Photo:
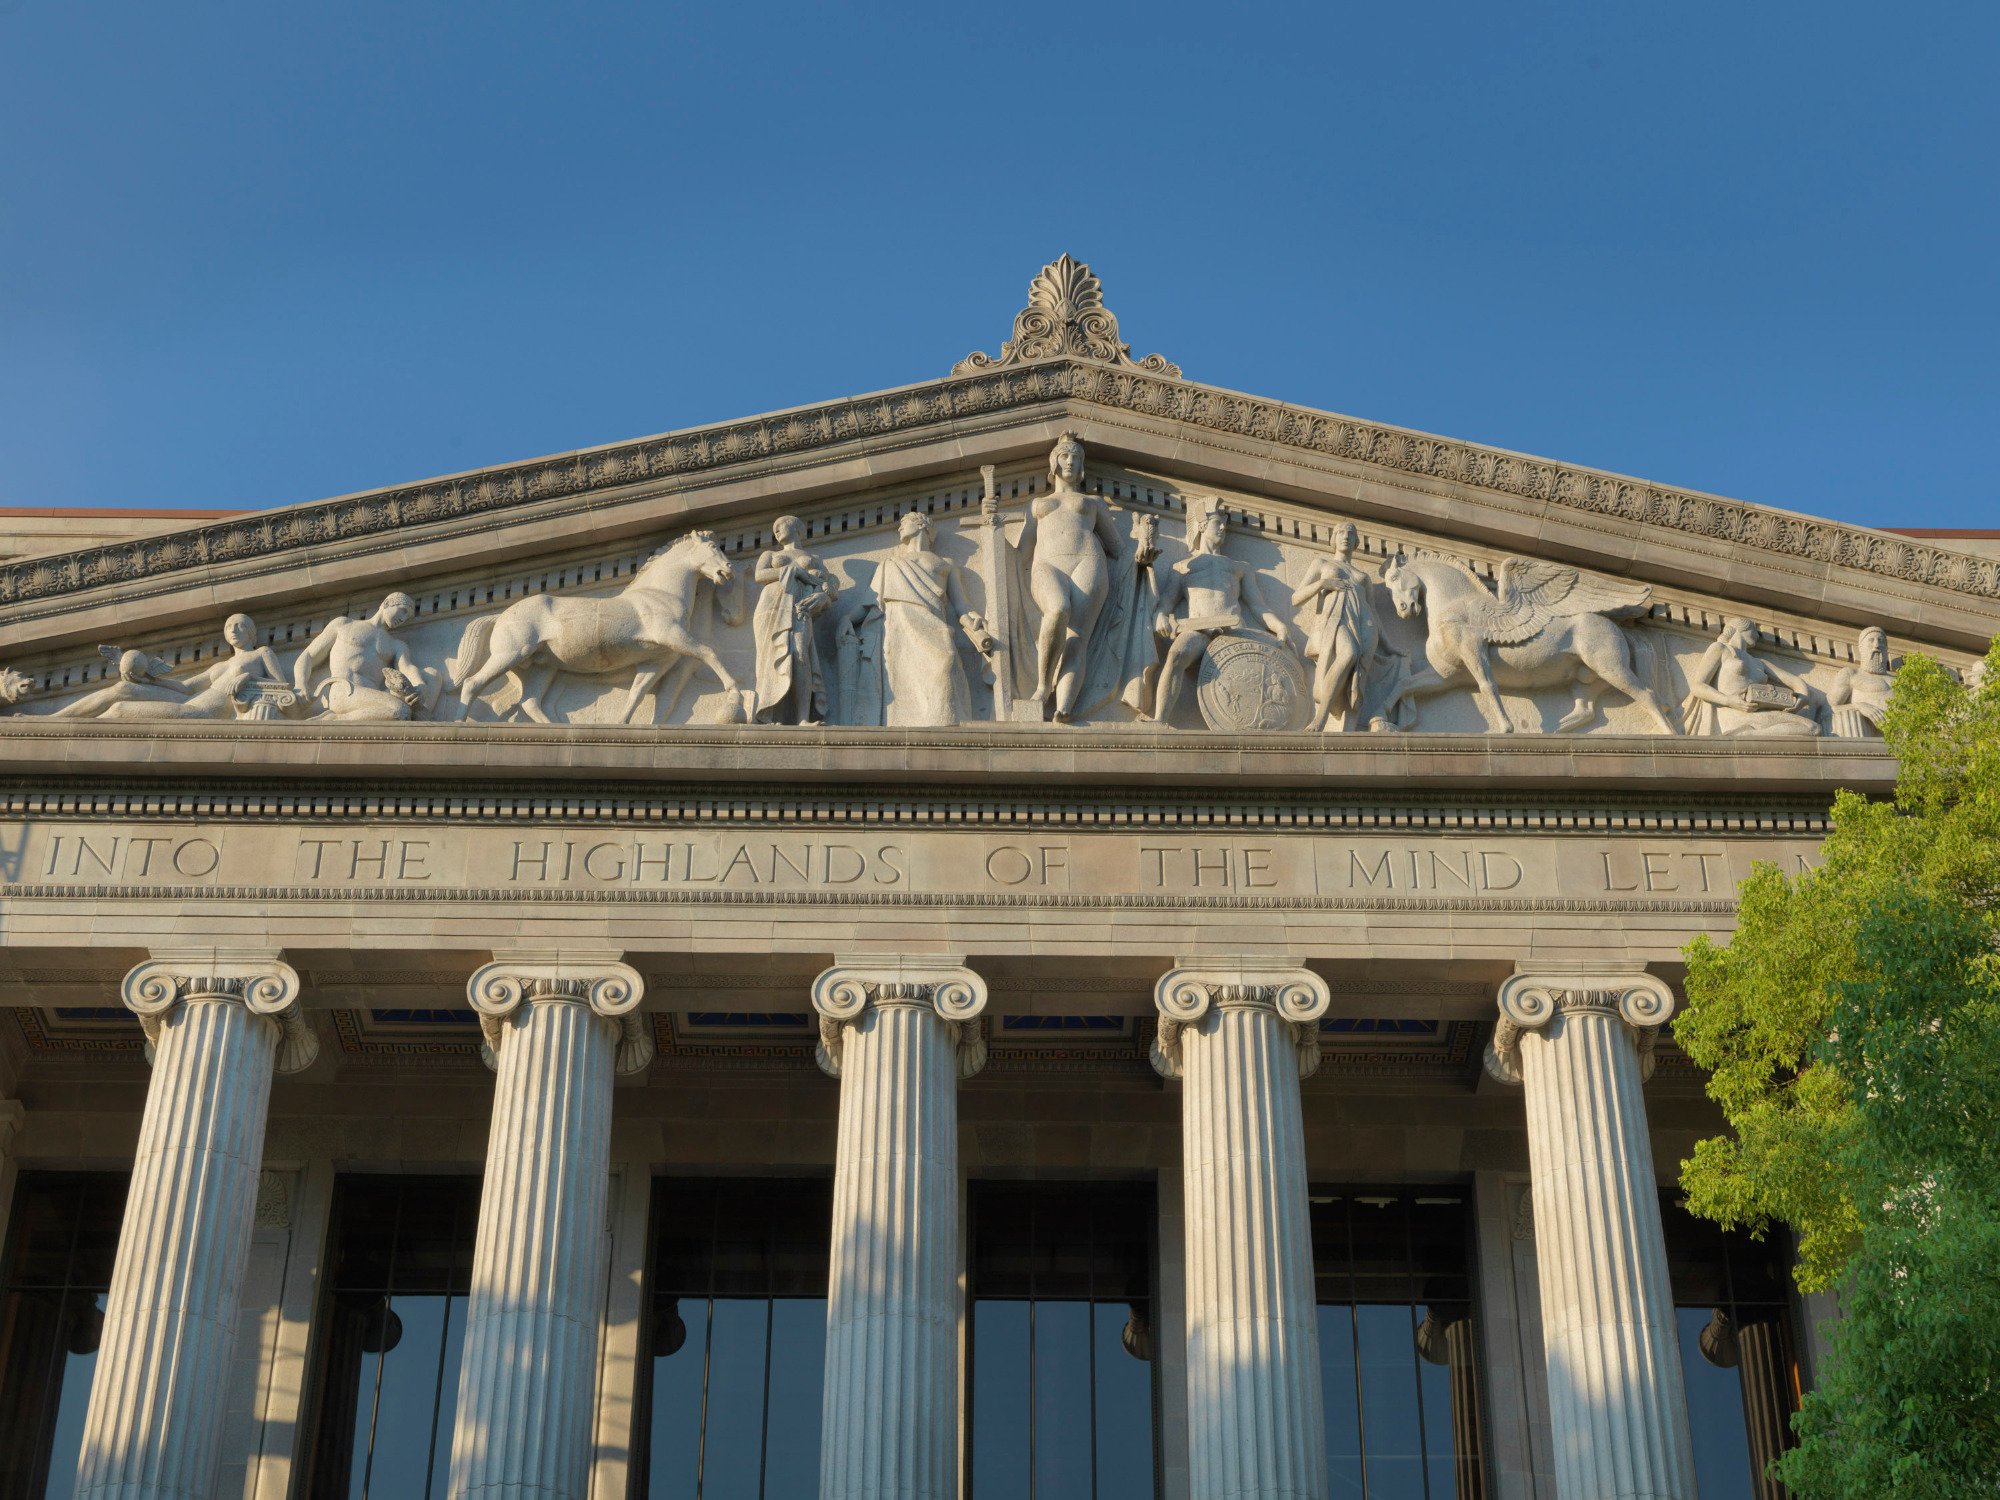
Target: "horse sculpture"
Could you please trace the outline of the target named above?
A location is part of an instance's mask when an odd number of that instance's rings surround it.
[[[621,592],[610,598],[531,596],[467,627],[451,672],[462,702],[469,705],[503,676],[511,676],[520,693],[517,712],[538,723],[551,723],[541,703],[559,669],[586,674],[635,671],[617,722],[631,724],[642,701],[672,672],[667,704],[669,713],[696,661],[706,665],[733,695],[740,687],[713,648],[700,638],[712,602],[719,600],[724,624],[742,624],[745,604],[736,590],[725,590],[735,571],[709,530],[694,530],[651,555]]]
[[[1498,685],[1527,689],[1570,685],[1577,699],[1556,727],[1574,730],[1596,716],[1599,690],[1607,684],[1647,711],[1667,735],[1679,732],[1634,669],[1632,647],[1616,621],[1645,612],[1650,594],[1649,586],[1614,581],[1561,565],[1514,557],[1502,561],[1492,590],[1463,563],[1421,550],[1392,560],[1382,575],[1401,618],[1428,613],[1425,659],[1397,688],[1382,712],[1389,716],[1402,701],[1470,684],[1490,730],[1501,734],[1515,729],[1500,699]]]

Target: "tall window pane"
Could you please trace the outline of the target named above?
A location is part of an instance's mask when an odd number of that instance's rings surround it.
[[[1669,1200],[1663,1203],[1663,1220],[1693,1439],[1697,1481],[1703,1500],[1785,1500],[1788,1492],[1766,1473],[1769,1467],[1794,1441],[1789,1419],[1798,1406],[1800,1389],[1787,1254],[1778,1241],[1725,1232]]]
[[[316,1327],[317,1357],[304,1493],[308,1500],[437,1500],[445,1494],[481,1182],[476,1177],[357,1176],[337,1180],[330,1226],[326,1286]]]
[[[649,1419],[638,1440],[633,1494],[639,1500],[778,1500],[817,1493],[832,1188],[826,1179],[744,1181],[660,1181],[654,1192],[646,1387],[641,1400]]]
[[[8,1248],[0,1268],[0,1500],[68,1500],[73,1494],[82,1433],[128,1181],[124,1173],[23,1173],[17,1179]]]
[[[1151,1184],[1050,1184],[974,1183],[971,1200],[972,1362],[971,1479],[975,1500],[1146,1500],[1155,1494],[1154,1393],[1151,1332],[1154,1198]]]
[[[1466,1203],[1459,1194],[1426,1190],[1316,1190],[1312,1200],[1312,1226],[1328,1448],[1329,1491],[1335,1500],[1484,1500],[1477,1356],[1471,1293],[1471,1237]]]

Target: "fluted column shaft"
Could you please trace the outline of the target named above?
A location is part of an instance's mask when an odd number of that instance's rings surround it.
[[[291,968],[273,959],[251,963],[213,961],[194,969],[154,960],[128,973],[121,996],[145,1026],[153,1065],[106,1307],[74,1493],[81,1500],[210,1500],[216,1480],[227,1372],[234,1348],[260,1175],[270,1086],[282,1052],[291,1067],[309,1064],[316,1047],[294,1008],[300,983]]]
[[[1328,1491],[1314,1282],[1299,1081],[1318,1065],[1317,1023],[1331,1000],[1325,982],[1304,969],[1231,968],[1170,970],[1155,990],[1162,1021],[1153,1059],[1160,1072],[1184,1080],[1182,1105],[1187,1305],[1187,1383],[1191,1500],[1323,1500]]]
[[[985,1060],[979,1017],[987,998],[983,981],[963,967],[872,962],[867,967],[835,966],[816,980],[812,997],[822,1023],[821,1065],[840,1080],[831,1254],[820,1492],[824,1500],[950,1500],[957,1493],[958,1212],[957,1085]]]
[[[650,1061],[650,1045],[633,1026],[644,982],[624,964],[500,963],[478,970],[469,985],[497,1075],[465,1328],[448,1494],[458,1500],[583,1500],[588,1493],[598,1337],[603,1305],[613,1072]]]
[[[1525,1086],[1538,1268],[1559,1500],[1696,1500],[1690,1433],[1652,1153],[1641,1089],[1653,1033],[1673,1012],[1671,993],[1650,976],[1515,975],[1500,990],[1502,1018],[1487,1063],[1496,1076]]]

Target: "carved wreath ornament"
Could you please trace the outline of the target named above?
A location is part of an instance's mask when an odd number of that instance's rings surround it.
[[[954,376],[1063,356],[1079,357],[1177,379],[1183,375],[1180,367],[1156,353],[1134,360],[1129,345],[1121,340],[1117,319],[1104,304],[1101,282],[1089,266],[1065,254],[1042,269],[1030,284],[1028,305],[1015,316],[1012,338],[1004,344],[998,358],[974,351],[951,370]]]

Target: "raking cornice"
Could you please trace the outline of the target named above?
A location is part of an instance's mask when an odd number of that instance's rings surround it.
[[[237,516],[208,525],[0,565],[0,629],[25,644],[43,633],[23,626],[101,604],[228,582],[336,558],[346,560],[484,532],[512,518],[581,513],[753,477],[775,478],[812,466],[1010,428],[1021,419],[1078,417],[1178,436],[1191,447],[1235,452],[1248,479],[1275,462],[1388,485],[1458,487],[1507,499],[1513,510],[1586,525],[1625,534],[1658,549],[1681,538],[1768,564],[1788,579],[1761,591],[1839,599],[1838,613],[1859,619],[1886,584],[1943,592],[1942,613],[1966,616],[1951,633],[1970,639],[2000,623],[2000,562],[1877,531],[1253,397],[1130,368],[1065,357],[977,373],[578,452]]]

